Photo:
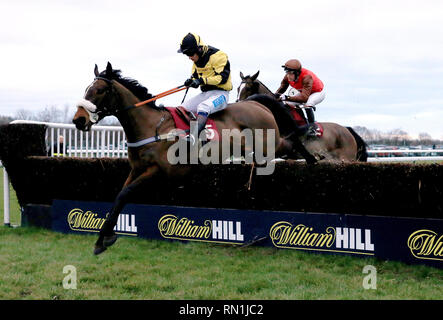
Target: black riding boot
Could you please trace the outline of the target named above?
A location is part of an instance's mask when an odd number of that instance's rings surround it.
[[[198,125],[194,126],[191,125],[191,129],[190,133],[188,137],[188,141],[193,144],[198,142],[200,135],[200,134],[205,128],[208,116],[208,114],[207,113],[199,112],[197,116],[197,124]],[[207,139],[203,139],[202,144],[205,144],[206,140]]]
[[[315,118],[314,113],[315,107],[309,107],[311,108],[306,108],[305,111],[306,112],[308,125],[307,126],[307,135],[309,136],[316,137],[319,129],[316,123],[315,122]]]
[[[314,123],[315,121],[315,117],[313,108],[315,107],[308,107],[310,108],[305,108],[305,111],[307,116],[307,120],[309,124]]]
[[[197,116],[197,129],[198,131],[197,136],[199,139],[200,135],[200,134],[205,128],[208,117],[208,113],[200,112],[199,112]],[[205,137],[204,141],[208,140]]]

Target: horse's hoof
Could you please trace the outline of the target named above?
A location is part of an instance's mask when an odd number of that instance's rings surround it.
[[[105,247],[109,247],[113,245],[116,241],[117,240],[117,236],[118,235],[114,234],[110,236],[105,236],[103,240],[103,244]]]
[[[95,245],[94,249],[93,253],[94,251],[94,255],[98,255],[107,250],[108,249],[104,246],[101,246]]]

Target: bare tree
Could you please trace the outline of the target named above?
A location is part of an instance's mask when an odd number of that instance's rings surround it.
[[[71,107],[69,104],[65,104],[61,112],[62,116],[61,117],[63,123],[72,123],[72,119],[74,114],[74,112],[72,112]]]
[[[16,110],[14,118],[18,120],[34,120],[34,116],[32,112],[26,109],[21,108],[21,109]]]
[[[9,122],[13,121],[13,118],[8,116],[0,116],[0,125],[4,125],[9,123]]]
[[[430,134],[423,132],[421,134],[420,132],[418,136],[419,140],[432,140],[432,138]]]

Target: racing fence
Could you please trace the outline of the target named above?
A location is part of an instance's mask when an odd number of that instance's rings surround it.
[[[52,123],[20,120],[12,121],[11,124],[31,124],[46,125],[46,131],[45,138],[48,157],[71,157],[94,158],[110,157],[111,158],[127,158],[127,147],[126,138],[122,127],[118,126],[93,126],[89,132],[78,131],[73,124]],[[368,162],[393,162],[426,160],[443,161],[443,149],[378,149],[376,150],[368,150],[369,157]],[[10,183],[6,169],[3,169],[4,224],[10,226],[10,196],[9,187]]]

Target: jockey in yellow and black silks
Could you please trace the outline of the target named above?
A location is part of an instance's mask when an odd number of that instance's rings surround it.
[[[200,87],[202,92],[196,96],[183,103],[183,107],[197,115],[197,126],[198,132],[191,133],[196,138],[205,127],[208,115],[221,110],[227,107],[229,98],[229,92],[232,88],[230,65],[227,54],[222,51],[211,46],[205,45],[199,36],[193,33],[189,33],[182,39],[178,53],[186,54],[193,63],[192,70],[192,76],[185,81],[184,85],[190,87],[196,88]]]

